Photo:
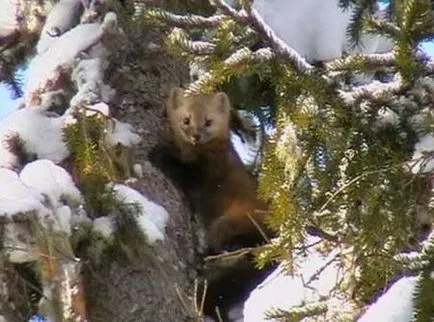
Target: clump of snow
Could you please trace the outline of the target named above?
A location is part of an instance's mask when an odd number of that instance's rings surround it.
[[[93,222],[93,230],[99,232],[105,237],[109,237],[113,232],[113,226],[110,218],[106,216],[102,217],[100,217],[95,219]]]
[[[109,122],[106,137],[106,143],[110,146],[115,146],[120,143],[123,146],[130,147],[136,145],[141,141],[141,137],[137,134],[133,132],[133,128],[130,124],[118,121],[113,118],[113,122]]]
[[[58,207],[62,201],[67,201],[67,204],[76,206],[84,202],[80,192],[75,185],[71,177],[67,171],[61,167],[56,165],[51,160],[37,160],[26,165],[20,173],[20,177],[23,183],[30,187],[37,189],[41,193],[45,194],[50,200],[53,207]]]
[[[341,57],[343,51],[366,53],[379,53],[391,50],[392,46],[392,42],[386,38],[368,34],[362,35],[360,47],[353,48],[350,44],[346,31],[350,21],[352,10],[350,9],[345,11],[338,7],[338,1],[306,0],[307,1],[291,0],[255,0],[253,6],[278,36],[294,49],[309,62],[318,61],[329,61],[333,59]]]
[[[80,60],[80,61],[74,69],[71,77],[78,87],[78,91],[71,101],[71,107],[80,106],[82,103],[93,104],[99,103],[99,101],[110,102],[113,98],[115,94],[115,90],[103,82],[103,74],[108,64],[105,58],[107,51],[103,45],[100,44],[94,47],[98,49],[94,51],[85,59]]]
[[[102,80],[102,70],[104,70],[104,61],[100,56],[93,58],[82,59],[77,65],[72,74],[72,80],[76,82],[77,86],[79,87],[88,82],[92,81],[96,82]]]
[[[57,36],[58,37],[74,26],[78,21],[82,10],[82,5],[81,0],[61,0],[56,3],[50,12],[46,20],[43,28],[41,32],[41,36],[37,45],[37,50],[38,54],[45,52],[56,40]]]
[[[17,1],[3,0],[0,5],[1,6],[0,15],[0,20],[2,23],[0,27],[0,38],[8,37],[13,31],[18,29],[19,25],[17,17],[17,13],[19,12],[19,7]]]
[[[34,252],[34,242],[27,226],[14,221],[13,216],[18,214],[34,216],[44,227],[70,234],[73,227],[76,223],[85,219],[86,215],[80,204],[83,202],[82,196],[73,183],[69,174],[62,168],[47,160],[38,160],[26,165],[19,175],[10,169],[0,169],[0,215],[11,219],[10,223],[5,225],[4,246],[7,254],[12,262],[23,262],[35,260],[38,256]]]
[[[378,126],[385,125],[395,125],[399,124],[399,115],[394,111],[389,108],[385,107],[385,108],[379,110],[377,114],[377,119],[376,123]]]
[[[13,214],[21,212],[26,212],[34,210],[41,211],[45,209],[44,202],[44,198],[36,189],[29,187],[22,182],[16,172],[8,169],[0,169],[0,215]]]
[[[378,300],[378,301],[371,305],[364,315],[357,322],[409,322],[412,320],[413,306],[413,295],[416,287],[417,277],[403,277],[398,281],[382,296]]]
[[[113,12],[108,12],[105,16],[102,24],[101,27],[103,31],[113,31],[116,29],[117,25],[117,17],[115,13]]]
[[[139,225],[146,235],[150,243],[153,243],[158,240],[164,240],[164,236],[165,230],[169,216],[166,210],[161,206],[152,202],[135,190],[125,185],[119,184],[115,184],[113,187],[116,199],[125,203],[136,203],[140,208],[140,213],[137,219]]]
[[[69,152],[65,144],[62,139],[62,129],[64,121],[62,117],[49,117],[40,110],[31,108],[25,108],[12,113],[4,119],[0,121],[0,140],[2,143],[0,146],[0,167],[11,167],[11,162],[13,162],[13,158],[8,150],[4,140],[9,136],[17,133],[24,142],[24,148],[28,154],[36,154],[38,158],[45,158],[53,161],[57,163],[68,157]]]
[[[86,212],[84,208],[84,205],[81,205],[76,208],[75,208],[71,218],[70,224],[72,230],[76,229],[78,225],[83,224],[90,225],[92,224],[92,220],[88,217]]]
[[[61,205],[55,210],[56,222],[55,220],[56,225],[55,225],[57,229],[55,230],[63,231],[69,234],[71,231],[71,227],[72,211],[70,207],[66,205]]]
[[[434,153],[434,137],[431,135],[426,135],[421,137],[419,141],[415,146],[415,150],[412,159],[408,164],[413,173],[424,173],[431,172],[434,168],[434,155],[425,158],[424,155],[426,153]]]
[[[86,116],[92,116],[99,113],[105,116],[108,116],[109,114],[109,106],[106,104],[102,102],[95,104],[87,107]]]
[[[137,178],[143,178],[143,167],[141,166],[142,165],[137,163],[133,165],[133,170],[134,174],[136,177]]]
[[[104,33],[113,30],[116,26],[116,15],[110,12],[106,14],[103,24],[95,23],[81,24],[63,34],[52,44],[50,48],[40,55],[36,56],[29,65],[27,84],[25,92],[26,101],[31,100],[32,95],[36,93],[39,89],[44,88],[53,78],[57,78],[59,73],[72,67],[75,58],[82,52],[99,43]]]

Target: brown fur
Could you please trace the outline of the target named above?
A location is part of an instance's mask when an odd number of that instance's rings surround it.
[[[203,220],[208,231],[208,241],[211,251],[218,251],[245,246],[251,246],[264,242],[264,238],[252,220],[256,222],[265,233],[269,233],[264,224],[267,207],[266,203],[258,199],[256,194],[257,186],[256,180],[249,173],[231,144],[229,123],[231,109],[229,99],[226,94],[221,92],[209,95],[200,94],[188,97],[184,97],[182,89],[176,88],[171,91],[167,107],[167,116],[169,121],[174,144],[177,148],[181,162],[194,165],[198,173],[199,183],[195,192],[194,204],[197,211],[203,216]]]
[[[196,161],[199,154],[208,153],[213,151],[218,152],[226,150],[229,137],[229,129],[230,105],[227,96],[223,93],[218,93],[215,95],[196,95],[188,97],[184,97],[184,91],[180,88],[175,88],[171,91],[166,110],[170,126],[171,134],[175,144],[179,149],[181,162],[190,163]]]

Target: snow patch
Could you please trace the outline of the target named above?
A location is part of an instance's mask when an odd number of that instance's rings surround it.
[[[70,207],[66,205],[63,205],[54,210],[54,215],[56,220],[52,222],[53,224],[52,228],[59,231],[63,231],[67,233],[68,234],[70,234],[71,230],[72,212]]]
[[[0,169],[0,215],[13,214],[32,211],[32,210],[41,211],[45,209],[44,202],[44,198],[36,189],[26,186],[20,179],[17,173],[8,169]]]
[[[154,243],[157,240],[164,240],[165,230],[169,216],[166,210],[161,206],[149,200],[137,191],[125,185],[119,184],[115,184],[113,187],[116,197],[120,202],[129,203],[136,203],[140,208],[140,213],[137,219],[139,225],[147,236],[150,243]]]
[[[84,202],[80,192],[75,185],[71,177],[67,171],[61,167],[55,165],[52,161],[46,160],[37,160],[26,165],[20,173],[20,177],[23,183],[29,187],[34,188],[41,193],[46,195],[49,199],[51,203],[51,206],[56,208],[62,205],[62,201],[66,201],[68,205],[77,206]]]
[[[39,110],[32,108],[25,108],[12,113],[4,119],[0,121],[0,140],[2,144],[0,146],[0,167],[6,167],[10,168],[16,166],[16,159],[7,148],[4,141],[8,136],[16,134],[23,140],[25,149],[28,154],[36,154],[38,158],[51,160],[57,163],[68,157],[69,152],[65,144],[62,139],[62,129],[64,121],[63,117],[49,117]]]
[[[108,115],[109,117],[109,106],[106,104],[102,102],[95,104],[87,107],[86,114],[86,116],[92,116],[99,113],[107,117]]]
[[[133,170],[134,174],[136,177],[137,178],[143,178],[144,172],[143,173],[143,168],[141,164],[136,163],[136,164],[133,165]]]
[[[6,253],[12,262],[24,262],[36,260],[37,256],[34,252],[34,243],[27,226],[14,221],[13,215],[21,214],[30,216],[35,215],[35,219],[39,219],[40,224],[47,228],[64,232],[69,236],[73,225],[79,218],[82,222],[86,216],[84,210],[80,211],[79,203],[83,201],[80,193],[74,185],[70,176],[64,169],[47,160],[38,160],[26,165],[19,175],[10,169],[0,169],[0,215],[10,218],[11,222],[5,225],[4,242]],[[65,200],[69,205],[62,204]]]
[[[426,135],[421,137],[419,141],[415,146],[415,150],[411,161],[407,163],[409,167],[413,173],[424,173],[431,172],[434,168],[434,156],[424,158],[424,154],[429,153],[434,153],[434,137],[431,135]]]
[[[113,118],[113,122],[109,122],[106,138],[106,143],[110,146],[115,146],[120,143],[123,146],[129,147],[133,146],[137,144],[141,141],[141,137],[137,134],[133,132],[133,128],[130,124],[118,121]]]
[[[101,39],[104,33],[113,29],[116,25],[116,15],[110,12],[106,14],[103,24],[95,23],[81,24],[61,35],[52,45],[49,49],[34,58],[29,65],[26,90],[25,91],[26,101],[31,100],[32,95],[37,92],[39,88],[44,88],[46,84],[54,78],[58,78],[58,74],[72,67],[75,58],[82,52],[97,44]]]
[[[364,315],[357,322],[410,322],[412,317],[413,307],[413,296],[416,287],[417,277],[403,277],[398,281],[382,296],[378,300],[378,301],[371,305]]]
[[[103,82],[103,73],[109,63],[106,61],[107,51],[103,45],[100,43],[97,45],[92,47],[89,57],[80,61],[74,69],[71,77],[78,87],[78,91],[71,101],[70,105],[73,107],[79,106],[83,103],[90,104],[96,104],[101,101],[109,103],[114,98],[115,94],[115,90]]]
[[[94,230],[101,233],[106,238],[113,234],[113,226],[110,218],[106,216],[105,217],[101,217],[97,218],[93,221],[93,230]]]
[[[82,5],[81,0],[61,0],[56,3],[50,12],[47,18],[43,28],[41,32],[41,36],[39,41],[37,45],[37,50],[38,54],[45,52],[57,39],[61,35],[71,28],[79,21],[79,17],[81,13]]]

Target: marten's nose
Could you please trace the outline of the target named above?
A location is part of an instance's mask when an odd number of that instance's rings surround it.
[[[201,137],[200,134],[194,134],[193,136],[193,140],[196,142],[200,140]]]

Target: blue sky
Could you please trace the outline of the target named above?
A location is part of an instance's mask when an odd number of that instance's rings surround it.
[[[7,115],[12,110],[16,103],[16,100],[13,100],[12,97],[13,96],[12,92],[8,90],[6,86],[4,84],[0,84],[0,119],[1,119]],[[19,76],[23,78],[23,80],[25,79],[23,70],[19,70],[18,72]]]
[[[4,118],[8,113],[12,110],[16,103],[16,100],[12,100],[11,95],[12,97],[12,93],[3,85],[0,85],[0,119]],[[434,42],[429,42],[431,43],[425,43],[423,47],[424,51],[428,53],[431,57],[434,57]]]

